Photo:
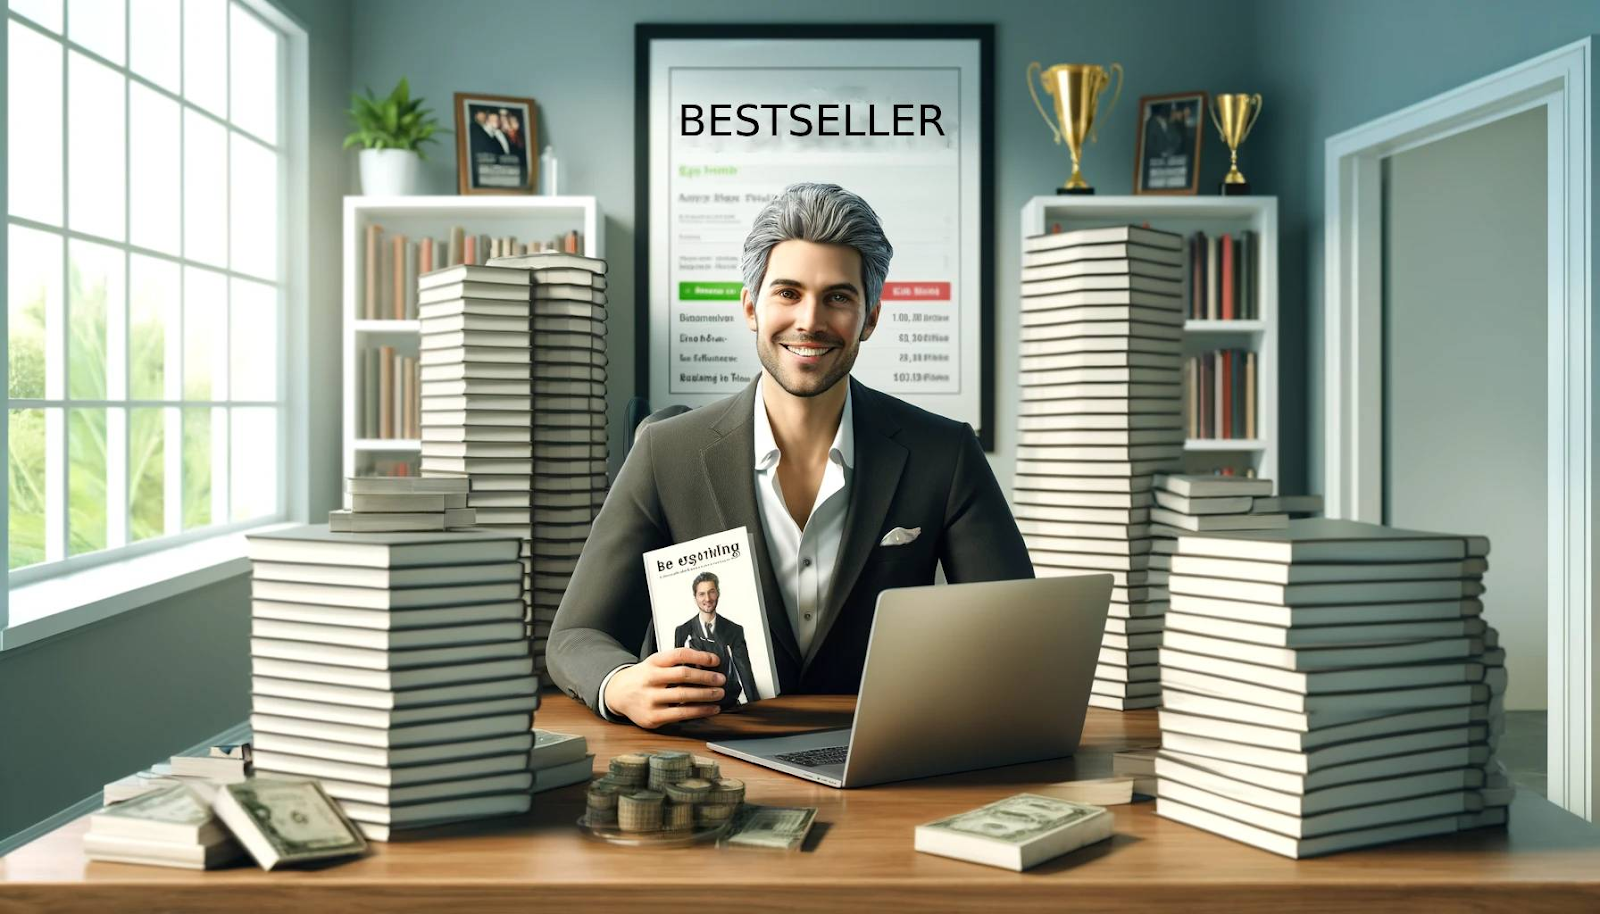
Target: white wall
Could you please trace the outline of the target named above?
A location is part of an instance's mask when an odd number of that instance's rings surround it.
[[[1508,709],[1546,708],[1546,344],[1545,113],[1540,107],[1393,157],[1385,163],[1385,521],[1401,527],[1485,534],[1492,539],[1484,617],[1501,632],[1509,672]]]

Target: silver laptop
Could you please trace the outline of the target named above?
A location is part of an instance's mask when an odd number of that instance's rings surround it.
[[[790,736],[731,740],[707,744],[711,750],[834,787],[853,787],[1056,758],[1072,754],[1078,746],[1108,609],[1113,578],[1106,573],[1079,576],[891,589],[879,596],[851,728]]]

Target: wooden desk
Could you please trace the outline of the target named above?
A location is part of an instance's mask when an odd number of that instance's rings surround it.
[[[1070,759],[841,792],[722,757],[722,771],[745,780],[750,803],[820,807],[818,823],[803,853],[792,854],[706,848],[640,851],[583,840],[573,825],[585,803],[581,786],[539,795],[532,813],[519,818],[437,829],[423,840],[377,845],[372,856],[318,870],[265,873],[253,867],[201,872],[86,861],[79,850],[86,820],[66,825],[0,860],[0,913],[13,914],[86,910],[335,912],[387,910],[639,912],[717,910],[926,912],[1182,908],[1185,912],[1378,907],[1512,909],[1524,912],[1600,910],[1600,829],[1529,793],[1518,794],[1509,826],[1305,861],[1289,860],[1157,817],[1150,802],[1115,807],[1116,837],[1019,874],[912,851],[913,826],[1049,781],[1109,775],[1111,751],[1154,741],[1154,712],[1115,713],[1091,708],[1082,750]],[[848,697],[791,697],[675,735],[604,723],[565,696],[550,692],[536,718],[542,728],[585,733],[601,764],[612,755],[645,747],[696,749],[710,736],[842,726],[853,704]]]

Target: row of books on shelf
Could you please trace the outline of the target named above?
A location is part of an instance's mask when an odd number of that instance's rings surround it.
[[[1239,234],[1209,235],[1199,231],[1188,239],[1190,290],[1188,318],[1198,320],[1255,320],[1261,317],[1258,287],[1259,235],[1247,229]]]
[[[380,224],[369,224],[366,231],[365,271],[361,318],[371,320],[414,320],[418,318],[418,276],[433,271],[463,264],[484,264],[490,257],[511,256],[549,252],[580,253],[583,246],[582,234],[575,229],[544,240],[523,241],[514,236],[496,236],[468,232],[461,226],[454,226],[446,238],[416,237],[386,231]]]
[[[1189,357],[1185,367],[1186,406],[1188,437],[1206,439],[1253,439],[1258,437],[1257,352],[1231,349],[1206,352]]]
[[[358,365],[361,381],[360,437],[371,439],[420,439],[420,384],[418,358],[400,353],[393,346],[377,346],[358,349]]]

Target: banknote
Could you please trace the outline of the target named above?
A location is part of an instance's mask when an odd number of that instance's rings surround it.
[[[724,846],[790,850],[798,849],[803,843],[817,814],[817,808],[796,808],[774,807],[745,804],[738,809],[719,844]]]
[[[366,841],[358,830],[315,781],[253,778],[223,788],[215,802],[217,813],[262,866],[267,870],[279,865],[361,853],[366,850]]]
[[[1044,834],[1106,814],[1103,808],[1024,792],[985,806],[930,823],[920,828],[975,836],[1017,844],[1025,844]]]

